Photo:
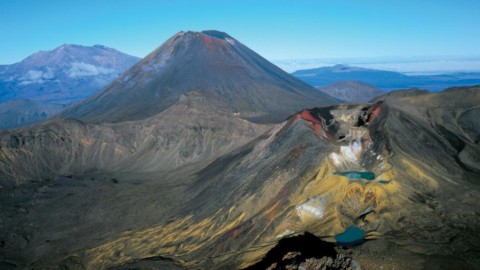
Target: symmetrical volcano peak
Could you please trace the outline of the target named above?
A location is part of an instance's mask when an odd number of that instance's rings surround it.
[[[92,122],[116,122],[141,119],[158,114],[178,101],[181,95],[192,91],[207,92],[211,95],[215,95],[231,105],[231,112],[239,112],[243,118],[253,119],[257,121],[277,122],[303,108],[334,103],[337,101],[295,78],[277,67],[225,33],[211,30],[202,32],[179,32],[146,57],[100,93],[64,113],[63,116],[70,117]]]

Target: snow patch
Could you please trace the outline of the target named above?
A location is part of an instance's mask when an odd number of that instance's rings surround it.
[[[225,38],[226,41],[231,45],[236,45],[236,44],[234,40],[230,38]]]

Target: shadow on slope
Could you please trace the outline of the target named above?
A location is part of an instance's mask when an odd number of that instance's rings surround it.
[[[311,233],[305,232],[304,234],[287,238],[281,239],[276,246],[269,251],[261,261],[245,269],[246,270],[261,270],[265,269],[274,264],[278,267],[275,269],[283,269],[288,264],[293,263],[288,258],[287,254],[297,253],[301,254],[292,259],[299,263],[302,262],[309,258],[321,258],[326,256],[334,258],[336,257],[337,253],[334,248],[334,244],[323,241]]]

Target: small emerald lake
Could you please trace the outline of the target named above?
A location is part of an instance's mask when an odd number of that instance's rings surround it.
[[[352,226],[347,228],[344,232],[336,235],[335,238],[337,244],[341,246],[352,246],[360,244],[364,242],[365,240],[365,232],[360,228],[356,226]]]
[[[351,179],[365,179],[370,181],[375,179],[375,174],[372,172],[366,172],[352,171],[349,171],[345,172],[337,172],[333,174],[343,176],[350,178]]]

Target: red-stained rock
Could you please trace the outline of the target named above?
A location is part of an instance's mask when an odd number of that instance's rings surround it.
[[[301,113],[300,117],[306,121],[311,122],[315,124],[321,124],[320,119],[315,118],[310,112],[308,109],[304,109]]]
[[[363,108],[361,114],[359,115],[358,122],[358,126],[361,126],[372,123],[378,116],[382,110],[381,104],[384,102],[380,101],[373,105],[366,107]]]
[[[378,116],[382,110],[381,103],[376,103],[375,105],[371,107],[368,111],[370,114],[368,121],[368,123],[370,123],[374,121]]]
[[[224,45],[223,42],[225,41],[215,38],[211,37],[207,35],[202,35],[202,39],[206,46],[208,50],[213,50],[220,47]]]
[[[306,109],[304,109],[301,113],[297,114],[296,119],[300,118],[306,121],[307,123],[313,130],[318,136],[322,136],[330,141],[335,141],[336,139],[334,135],[330,132],[328,130],[326,126],[326,121],[321,116],[317,117],[313,115],[312,114],[310,110]]]

